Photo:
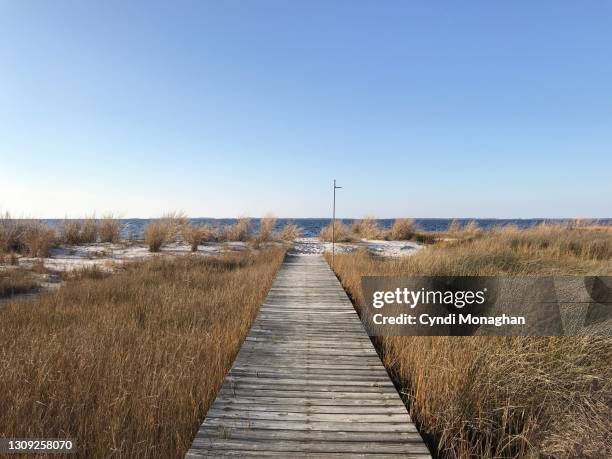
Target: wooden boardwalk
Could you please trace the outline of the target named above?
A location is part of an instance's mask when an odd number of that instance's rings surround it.
[[[348,297],[322,256],[288,256],[278,274],[253,326],[202,425],[186,457],[305,457],[430,458],[429,453],[370,341]]]

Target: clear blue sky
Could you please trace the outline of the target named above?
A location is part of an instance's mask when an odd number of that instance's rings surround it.
[[[194,216],[257,216],[269,212],[285,217],[329,216],[332,178],[344,186],[338,197],[339,216],[486,217],[612,217],[612,2],[604,1],[433,2],[429,1],[172,1],[0,1],[0,208],[18,215],[37,217],[79,216],[92,212],[116,211],[127,217],[156,216],[169,209],[182,209]]]

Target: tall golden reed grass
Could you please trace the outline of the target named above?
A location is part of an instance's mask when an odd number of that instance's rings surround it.
[[[412,239],[415,235],[417,231],[415,222],[411,219],[402,218],[395,220],[393,225],[388,234],[388,239],[393,240],[408,240]]]
[[[102,218],[98,223],[98,230],[100,242],[105,243],[116,243],[120,242],[121,238],[121,224],[119,218],[114,216],[113,214],[105,214]]]
[[[384,239],[386,235],[386,231],[385,231],[379,226],[378,222],[374,216],[367,216],[362,219],[355,221],[352,226],[351,231],[357,235],[361,238],[365,239],[376,240]]]
[[[11,269],[0,270],[0,298],[6,298],[14,295],[36,291],[38,288],[38,283],[33,274],[33,273],[27,270],[19,268]]]
[[[534,457],[595,458],[612,457],[612,338],[559,337],[555,338],[516,337],[383,337],[375,341],[386,366],[404,393],[412,415],[424,433],[431,435],[441,457],[450,458],[482,457],[487,458]],[[344,286],[354,299],[358,309],[364,302],[360,281],[362,276],[459,275],[612,274],[612,232],[609,227],[571,228],[564,226],[543,225],[523,231],[513,227],[480,232],[460,240],[438,243],[402,259],[384,260],[365,254],[336,254],[334,267]]]
[[[81,219],[66,219],[60,224],[58,229],[59,233],[59,242],[69,245],[78,245],[83,244],[96,243],[98,239],[98,222],[94,215]]]
[[[289,223],[284,225],[280,232],[278,236],[282,241],[291,242],[301,237],[303,233],[301,229],[297,224]]]
[[[164,244],[171,242],[177,242],[179,237],[189,225],[189,218],[181,211],[173,211],[165,214],[158,220],[152,222],[145,226],[144,233],[144,239],[146,244],[151,252],[159,252]]]
[[[319,237],[322,241],[331,242],[333,236],[336,242],[349,242],[357,240],[356,235],[351,232],[351,229],[340,220],[336,220],[334,225],[331,223],[325,227],[321,229]]]
[[[225,226],[222,231],[220,236],[221,240],[226,241],[239,241],[243,242],[250,241],[253,237],[253,225],[250,218],[242,217],[234,224]]]
[[[413,219],[400,218],[396,219],[390,229],[385,229],[381,227],[375,216],[367,216],[360,220],[356,220],[349,227],[339,220],[336,220],[335,227],[335,242],[355,242],[361,239],[374,240],[413,240],[425,243],[433,243],[442,234],[420,231]],[[319,238],[323,241],[328,242],[332,240],[332,224],[330,224],[320,230]]]
[[[275,227],[277,222],[277,218],[271,215],[267,215],[260,220],[259,231],[257,237],[257,242],[268,242],[276,239],[274,232]]]
[[[14,258],[16,254],[33,257],[44,257],[49,255],[50,251],[56,243],[55,238],[55,233],[51,228],[44,224],[34,220],[12,219],[8,212],[0,216],[0,255],[7,254],[11,254]]]
[[[175,458],[183,457],[236,354],[284,257],[284,249],[273,248],[256,252],[231,253],[218,257],[183,256],[174,258],[158,257],[128,265],[112,276],[86,276],[28,302],[15,302],[0,308],[0,437],[38,438],[43,437],[74,438],[78,446],[78,457]]]
[[[217,238],[217,232],[215,228],[208,224],[195,225],[189,224],[184,227],[182,231],[182,235],[185,242],[189,244],[193,252],[197,251],[199,246],[204,243],[215,241]]]

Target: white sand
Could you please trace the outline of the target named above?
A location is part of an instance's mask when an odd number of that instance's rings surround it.
[[[189,245],[182,243],[173,243],[165,245],[160,253],[151,253],[143,243],[130,244],[124,243],[117,244],[101,243],[76,246],[63,246],[53,249],[50,257],[42,259],[43,267],[52,272],[60,272],[88,268],[95,266],[103,270],[112,271],[114,266],[129,261],[143,259],[154,256],[177,255],[192,253]],[[423,245],[410,241],[395,241],[363,240],[358,242],[344,243],[336,243],[336,253],[349,253],[359,249],[368,249],[371,253],[384,257],[396,257],[410,255],[421,249]],[[331,251],[331,243],[320,241],[316,236],[297,239],[291,253],[306,255],[316,255]],[[217,255],[227,251],[242,251],[248,249],[248,244],[244,242],[228,242],[224,243],[210,243],[198,246],[197,256]],[[29,268],[42,260],[33,258],[21,258],[19,265]]]
[[[396,257],[410,255],[423,248],[423,245],[412,241],[395,241],[373,240],[362,240],[358,242],[351,242],[335,243],[335,249],[336,253],[349,253],[361,249],[366,249],[372,253],[384,257]],[[315,255],[330,252],[332,248],[332,244],[328,242],[322,242],[316,237],[306,237],[297,239],[291,253],[303,255]]]
[[[189,244],[173,243],[165,245],[159,253],[151,253],[143,243],[127,244],[117,244],[101,243],[76,246],[63,246],[53,249],[50,256],[41,260],[46,269],[57,272],[88,268],[95,266],[101,269],[111,271],[115,265],[130,261],[143,259],[154,256],[177,255],[192,253]],[[246,250],[248,243],[240,242],[229,242],[227,243],[214,243],[199,246],[196,254],[205,256],[218,254],[228,251],[239,251]],[[19,260],[20,266],[31,267],[36,263],[40,263],[41,259],[24,257]]]

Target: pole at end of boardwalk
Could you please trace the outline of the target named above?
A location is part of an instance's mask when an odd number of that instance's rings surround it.
[[[332,226],[332,268],[334,267],[335,247],[335,205],[336,189],[339,189],[343,187],[341,187],[336,185],[336,179],[334,179],[333,182],[333,205]]]

